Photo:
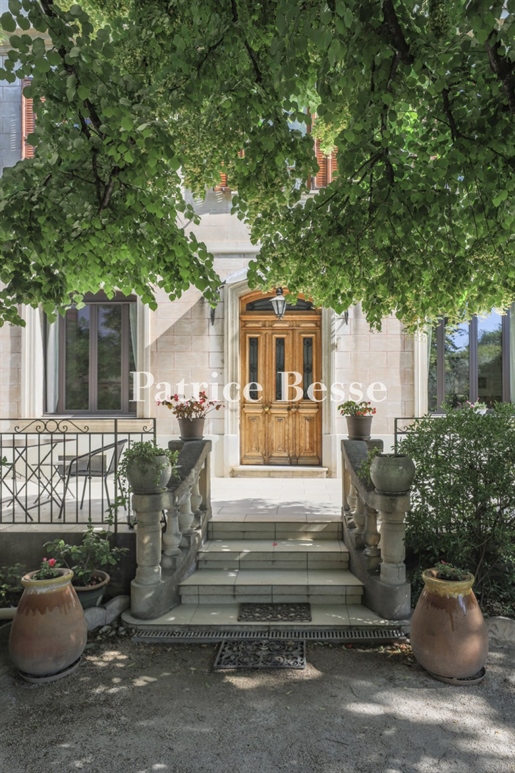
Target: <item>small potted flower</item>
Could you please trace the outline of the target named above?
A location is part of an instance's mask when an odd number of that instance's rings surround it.
[[[57,559],[44,557],[39,570],[24,575],[21,580],[24,591],[17,608],[10,632],[9,649],[11,660],[22,676],[29,681],[40,682],[58,679],[72,672],[78,665],[87,640],[87,626],[83,610],[72,583],[73,573],[72,569],[60,567]]]
[[[68,544],[62,539],[58,539],[45,543],[45,547],[50,555],[55,557],[49,561],[59,560],[59,565],[63,565],[73,573],[72,584],[84,609],[100,605],[107,585],[110,581],[110,575],[104,570],[108,567],[116,565],[123,555],[127,552],[126,548],[111,547],[110,531],[96,531],[90,521],[79,545]]]
[[[372,406],[370,402],[364,401],[358,402],[349,400],[338,406],[341,415],[345,416],[347,424],[348,434],[350,440],[361,440],[366,441],[370,439],[371,435],[371,427],[373,415],[376,413],[376,408]]]
[[[205,391],[200,391],[198,397],[193,396],[188,399],[181,395],[175,394],[168,399],[158,402],[158,405],[163,405],[172,411],[173,415],[178,419],[181,439],[185,441],[200,440],[203,438],[204,425],[206,415],[213,410],[219,411],[223,404],[213,400],[209,400]]]

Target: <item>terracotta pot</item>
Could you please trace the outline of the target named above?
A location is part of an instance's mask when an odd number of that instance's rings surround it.
[[[474,676],[484,667],[488,653],[488,637],[486,624],[473,591],[474,575],[469,574],[465,580],[459,581],[442,580],[431,575],[434,570],[428,569],[423,572],[424,588],[416,606],[411,622],[410,637],[414,655],[421,666],[434,675],[449,678],[464,679]]]
[[[110,574],[100,570],[95,570],[94,575],[94,579],[98,580],[97,584],[85,586],[73,585],[83,610],[100,605],[102,601],[107,585],[110,581]]]
[[[372,460],[370,467],[370,477],[376,490],[381,493],[388,494],[401,494],[409,491],[415,475],[415,467],[414,463],[410,457],[406,455],[396,454],[380,454]]]
[[[346,416],[348,435],[349,440],[362,440],[366,441],[370,439],[371,435],[371,427],[373,416]]]
[[[178,419],[180,431],[180,436],[183,441],[197,440],[201,440],[203,437],[205,418],[199,418],[193,419],[181,418],[183,419]]]
[[[166,489],[172,473],[172,467],[167,455],[153,457],[152,462],[143,462],[133,459],[127,465],[127,479],[133,493],[158,493]]]
[[[35,677],[52,677],[67,669],[79,659],[85,647],[87,639],[87,628],[84,612],[71,582],[74,573],[68,569],[60,569],[57,578],[42,580],[33,579],[35,571],[25,575],[21,581],[25,589],[12,624],[9,642],[10,657],[15,667],[22,673]]]

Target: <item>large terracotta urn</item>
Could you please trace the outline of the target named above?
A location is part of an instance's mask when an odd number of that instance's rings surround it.
[[[470,679],[482,671],[488,655],[488,638],[487,629],[482,613],[472,589],[475,576],[469,573],[464,580],[446,580],[438,578],[434,569],[427,569],[423,573],[424,588],[414,611],[411,623],[410,636],[413,653],[420,665],[434,676],[450,680]]]
[[[57,577],[41,580],[34,579],[35,571],[25,575],[21,580],[24,590],[12,624],[9,642],[9,654],[14,665],[25,678],[45,680],[67,675],[69,669],[79,660],[87,641],[87,626],[83,610],[71,581],[74,573],[68,569],[57,569]]]

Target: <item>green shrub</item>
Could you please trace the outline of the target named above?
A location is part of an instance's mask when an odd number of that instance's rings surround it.
[[[442,560],[467,569],[476,575],[475,590],[484,611],[491,613],[515,614],[515,407],[509,404],[497,404],[494,412],[483,415],[473,408],[449,409],[443,417],[425,417],[414,422],[399,446],[399,451],[410,455],[417,466],[412,495],[412,508],[406,519],[406,549],[417,562],[412,568],[414,597],[420,591],[420,572]]]
[[[25,573],[25,569],[20,563],[10,566],[0,567],[0,607],[16,606],[23,591],[21,583],[21,578]]]

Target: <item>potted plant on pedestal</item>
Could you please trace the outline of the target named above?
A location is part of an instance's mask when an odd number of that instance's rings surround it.
[[[444,562],[439,562],[434,567],[423,572],[424,588],[417,603],[411,622],[410,637],[414,655],[418,662],[436,679],[452,684],[473,684],[483,678],[485,664],[488,653],[488,635],[484,618],[473,591],[474,575]]]
[[[96,531],[90,522],[79,545],[67,544],[60,538],[44,544],[47,552],[57,560],[59,565],[63,565],[73,572],[72,584],[84,609],[100,605],[110,578],[105,568],[115,565],[128,550],[124,548],[111,547],[111,532],[103,530]]]
[[[165,405],[173,414],[178,419],[181,439],[185,441],[196,440],[201,440],[203,437],[205,418],[207,414],[213,410],[219,411],[223,404],[214,400],[209,400],[205,391],[201,391],[197,398],[192,396],[188,400],[183,396],[176,394],[165,400],[158,402],[158,405]]]
[[[118,466],[117,479],[121,490],[123,502],[118,502],[118,507],[121,503],[125,506],[129,491],[133,493],[158,493],[166,489],[177,461],[178,452],[159,447],[152,441],[134,442],[125,452]]]
[[[70,569],[58,567],[56,559],[44,558],[39,570],[26,574],[21,580],[24,590],[12,624],[9,642],[9,651],[12,662],[26,680],[33,682],[43,682],[56,680],[70,674],[78,665],[87,640],[87,627],[83,609],[72,584],[73,573]]]
[[[345,416],[347,424],[348,434],[350,440],[361,440],[366,441],[370,439],[371,433],[371,427],[373,416],[376,412],[376,408],[372,406],[370,402],[364,401],[358,402],[349,400],[338,406],[341,415]]]

